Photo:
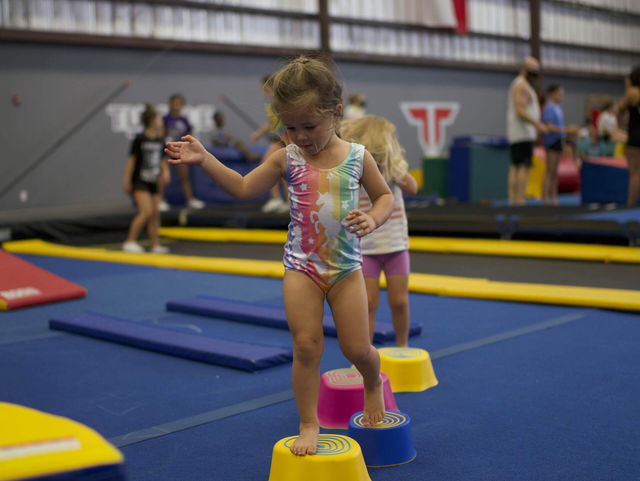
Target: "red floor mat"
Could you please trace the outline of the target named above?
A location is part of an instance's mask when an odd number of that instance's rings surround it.
[[[86,296],[87,292],[85,288],[49,272],[0,249],[0,310],[11,310],[36,305],[72,299]]]

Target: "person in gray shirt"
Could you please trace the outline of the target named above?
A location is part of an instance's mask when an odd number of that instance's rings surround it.
[[[513,81],[509,90],[507,114],[507,136],[511,149],[511,163],[508,180],[509,205],[524,205],[527,185],[533,154],[533,149],[539,133],[545,134],[549,131],[541,121],[541,112],[537,94],[534,87],[538,80],[540,68],[539,62],[534,57],[525,57],[519,74]]]

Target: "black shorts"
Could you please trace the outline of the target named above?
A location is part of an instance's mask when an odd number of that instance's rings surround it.
[[[158,183],[152,183],[146,182],[139,180],[132,182],[132,192],[139,191],[149,192],[152,195],[156,195],[158,192]]]
[[[511,144],[511,160],[513,165],[518,166],[523,165],[530,168],[532,164],[532,160],[534,144],[533,142],[518,142],[520,143]]]
[[[562,152],[563,150],[563,144],[561,139],[558,139],[557,141],[547,148],[545,149],[548,150],[559,152]]]

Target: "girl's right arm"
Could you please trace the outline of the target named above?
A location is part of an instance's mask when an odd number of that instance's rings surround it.
[[[132,175],[134,166],[136,158],[135,155],[130,155],[127,161],[125,169],[124,182],[123,190],[125,194],[129,195],[131,193],[132,185],[131,187]]]
[[[234,198],[241,200],[248,200],[266,193],[279,182],[284,175],[286,163],[286,152],[284,148],[277,151],[270,156],[261,164],[244,177],[237,172],[223,165],[213,155],[206,151],[200,142],[189,135],[182,138],[183,142],[168,142],[165,151],[170,157],[169,162],[173,164],[182,164],[199,165],[212,180],[217,185]]]

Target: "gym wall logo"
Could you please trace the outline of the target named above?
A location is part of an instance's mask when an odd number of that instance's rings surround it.
[[[129,140],[133,139],[135,135],[143,131],[143,127],[141,121],[141,115],[145,109],[144,104],[108,104],[105,109],[106,114],[110,117],[111,123],[111,129],[113,133],[124,133]],[[216,110],[216,106],[209,104],[200,104],[196,105],[184,105],[182,115],[186,117],[193,127],[195,136],[214,131],[213,115]],[[155,107],[159,114],[163,116],[167,114],[169,109],[167,104],[158,104]]]
[[[0,296],[6,300],[13,300],[42,295],[42,292],[37,289],[33,287],[24,287],[4,291],[0,291]]]
[[[460,104],[456,102],[401,102],[400,107],[408,123],[417,127],[418,135],[418,140],[422,148],[425,155],[430,157],[441,155],[446,144],[446,128],[454,123],[460,110]]]

